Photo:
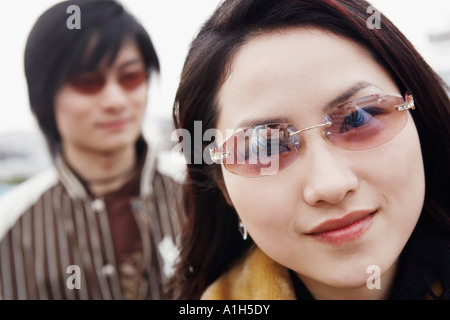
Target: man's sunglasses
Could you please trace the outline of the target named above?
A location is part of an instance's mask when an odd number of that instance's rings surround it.
[[[87,95],[95,94],[101,91],[105,85],[107,80],[106,75],[98,71],[88,72],[83,73],[75,74],[69,77],[68,83],[77,91],[83,94],[89,94]],[[127,91],[131,91],[137,88],[142,84],[147,81],[148,77],[147,71],[143,69],[128,71],[122,72],[118,75],[117,80],[119,84],[123,89]]]
[[[323,123],[299,130],[294,125],[283,123],[271,123],[248,128],[239,129],[218,148],[210,148],[210,154],[214,163],[221,162],[228,171],[241,176],[250,177],[258,177],[266,175],[272,175],[279,171],[288,167],[298,158],[302,148],[302,141],[300,134],[306,131],[319,128],[325,141],[339,148],[347,150],[361,150],[376,147],[392,139],[403,129],[407,122],[407,114],[406,110],[415,109],[413,97],[409,95],[405,95],[406,101],[398,94],[390,94],[382,93],[359,98],[334,108],[323,117]],[[276,163],[275,171],[272,169]]]

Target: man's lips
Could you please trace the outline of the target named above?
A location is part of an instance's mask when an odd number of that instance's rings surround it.
[[[371,210],[357,210],[359,211],[354,211],[347,214],[341,218],[327,220],[305,233],[305,234],[327,243],[334,244],[339,244],[357,239],[365,232],[370,225],[373,217],[377,211]]]
[[[106,122],[98,123],[98,127],[105,129],[115,130],[123,128],[129,121],[130,120],[124,119],[120,119],[118,120]]]

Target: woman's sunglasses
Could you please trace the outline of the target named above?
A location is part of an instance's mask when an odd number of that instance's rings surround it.
[[[376,147],[392,139],[403,129],[407,122],[407,114],[406,110],[415,109],[413,97],[409,95],[405,95],[406,101],[398,94],[376,94],[359,98],[334,108],[323,117],[323,123],[299,130],[293,125],[282,123],[272,123],[248,128],[240,129],[218,148],[210,148],[210,154],[214,163],[222,162],[225,168],[232,173],[247,177],[257,177],[274,174],[280,170],[287,168],[297,159],[301,151],[302,141],[299,134],[312,129],[320,128],[324,139],[331,144],[339,148],[347,150],[361,150]],[[274,162],[277,166],[274,170],[267,170],[273,167]]]
[[[97,93],[101,91],[105,85],[107,80],[106,75],[101,72],[96,71],[92,72],[89,72],[72,75],[69,79],[68,82],[75,90],[83,94],[91,95]],[[137,88],[142,84],[147,81],[148,77],[147,71],[143,69],[129,71],[121,72],[118,76],[117,81],[122,88],[127,91],[131,91]]]

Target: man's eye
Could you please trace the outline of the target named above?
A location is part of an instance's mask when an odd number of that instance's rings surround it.
[[[77,90],[83,93],[94,93],[100,90],[103,86],[105,80],[103,76],[99,74],[94,73],[92,74],[80,74],[72,76],[69,80],[69,84],[73,86]]]
[[[125,89],[130,90],[137,88],[139,86],[147,80],[147,73],[143,70],[139,70],[137,71],[127,72],[120,75],[119,81],[120,83]]]

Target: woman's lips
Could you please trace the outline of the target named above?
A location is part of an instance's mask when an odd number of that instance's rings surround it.
[[[341,244],[355,240],[361,236],[369,227],[373,218],[377,211],[363,210],[365,211],[355,211],[347,214],[341,218],[328,220],[320,224],[306,233],[306,234],[315,238],[320,241],[332,244]]]

